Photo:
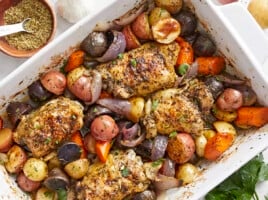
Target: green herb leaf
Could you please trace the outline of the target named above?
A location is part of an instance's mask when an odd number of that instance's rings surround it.
[[[176,133],[178,132],[174,131],[169,134],[169,138],[172,138],[176,136],[178,134]]]
[[[259,199],[259,198],[255,190],[256,184],[260,181],[267,180],[268,170],[268,164],[264,163],[262,154],[258,155],[260,156],[257,156],[242,167],[236,172],[215,188],[206,195],[205,199],[208,200],[216,200],[227,199],[234,200],[238,199],[249,200],[255,199],[255,200]]]
[[[58,189],[57,192],[58,196],[58,200],[67,200],[67,191],[63,189]]]
[[[156,167],[160,165],[162,165],[162,163],[163,163],[165,159],[162,158],[157,160],[153,162],[152,163],[152,167]]]
[[[189,65],[187,64],[182,64],[178,67],[177,71],[180,76],[182,76],[186,74],[188,69],[189,69]]]
[[[45,143],[45,144],[49,144],[51,142],[51,138],[50,137],[46,138]]]
[[[268,164],[264,165],[262,165],[260,169],[259,174],[258,181],[267,181],[268,179]]]
[[[131,66],[136,67],[137,66],[137,62],[135,58],[131,58],[133,59],[130,59],[130,62]]]
[[[159,101],[158,100],[154,100],[152,103],[152,111],[155,111],[159,103]]]
[[[119,53],[118,55],[118,59],[122,59],[123,57],[123,53]]]
[[[123,177],[127,177],[128,176],[130,172],[128,168],[126,167],[125,167],[121,170],[121,174]]]

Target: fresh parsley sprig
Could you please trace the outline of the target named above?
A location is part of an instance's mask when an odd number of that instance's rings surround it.
[[[256,184],[259,182],[268,180],[268,164],[264,162],[262,153],[254,158],[242,167],[236,172],[215,188],[206,195],[205,199],[208,200],[260,200],[255,190]],[[268,200],[268,196],[264,199]]]

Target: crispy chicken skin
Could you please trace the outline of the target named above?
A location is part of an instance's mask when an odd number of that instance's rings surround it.
[[[149,94],[158,90],[173,87],[177,82],[178,78],[175,72],[174,67],[176,63],[177,57],[180,48],[176,41],[172,43],[167,45],[154,43],[147,43],[138,48],[123,54],[122,58],[119,58],[114,61],[99,65],[96,69],[101,73],[103,82],[103,89],[113,94],[114,96],[125,99],[134,96],[145,96]]]
[[[14,134],[14,138],[15,142],[22,145],[26,145],[35,157],[41,157],[47,154],[54,149],[65,140],[69,138],[70,134],[78,130],[82,127],[83,123],[83,108],[81,104],[77,102],[64,97],[59,97],[48,102],[44,105],[38,109],[29,114],[24,116],[18,125]]]
[[[117,150],[110,153],[106,162],[102,163],[98,162],[91,165],[86,176],[77,184],[76,190],[77,196],[79,200],[120,200],[129,195],[146,190],[150,183],[150,180],[155,180],[159,167],[154,166],[150,163],[142,163],[141,157],[137,156],[133,150],[121,151]]]
[[[200,135],[204,127],[204,123],[202,119],[201,113],[196,105],[185,96],[181,93],[181,89],[170,89],[159,91],[152,95],[152,97],[147,101],[146,106],[146,112],[145,116],[142,121],[146,128],[147,133],[146,137],[149,138],[155,137],[158,133],[165,134],[169,134],[174,131],[178,131],[190,133]]]
[[[206,86],[204,82],[197,79],[192,79],[187,81],[185,86],[180,89],[182,90],[181,92],[193,102],[196,102],[199,108],[203,115],[207,115],[210,114],[210,111],[214,103],[213,95],[212,94],[208,87],[209,86]]]

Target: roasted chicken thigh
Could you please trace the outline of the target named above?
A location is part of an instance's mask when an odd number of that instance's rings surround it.
[[[143,45],[139,48],[132,50],[124,54],[116,60],[97,66],[97,70],[102,74],[103,89],[107,91],[117,97],[126,99],[135,96],[145,96],[149,94],[158,90],[173,87],[177,83],[178,77],[175,72],[174,67],[176,63],[177,57],[179,50],[179,46],[175,41],[173,43],[166,45],[155,43],[147,43]]]
[[[14,133],[14,138],[15,142],[22,145],[26,145],[35,157],[40,157],[45,155],[56,148],[60,144],[65,140],[69,138],[72,133],[78,130],[82,127],[83,123],[83,108],[81,104],[77,102],[64,97],[59,97],[48,102],[43,106],[27,115],[23,116]]]

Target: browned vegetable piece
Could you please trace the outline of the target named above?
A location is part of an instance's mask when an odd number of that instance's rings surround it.
[[[181,28],[181,35],[183,36],[190,35],[194,33],[197,27],[197,19],[194,14],[190,11],[186,10],[183,10],[178,13],[178,14],[173,17],[180,22]]]
[[[66,87],[66,79],[65,75],[60,72],[55,70],[51,70],[43,75],[40,79],[43,86],[50,92],[54,94],[59,95],[63,94],[64,91]]]
[[[135,35],[140,39],[147,40],[149,40],[153,38],[152,36],[152,32],[150,27],[149,22],[148,14],[145,12],[144,12],[138,16],[133,22],[131,25],[132,30]]]
[[[27,178],[23,172],[20,172],[16,179],[17,182],[19,186],[23,191],[28,192],[32,192],[36,190],[40,187],[41,184],[40,181],[33,181],[28,178]]]
[[[10,149],[13,143],[13,133],[11,129],[9,128],[4,128],[0,129],[0,151],[1,153],[6,152]]]
[[[162,19],[155,23],[152,27],[153,38],[158,42],[164,44],[168,44],[172,42],[179,36],[181,29],[179,22],[173,18],[169,17],[171,18],[166,18]]]
[[[236,125],[243,128],[244,127],[249,127],[253,126],[256,127],[260,127],[268,123],[268,107],[242,107],[237,110],[237,117],[235,121],[234,121]]]
[[[218,98],[216,102],[217,108],[221,109],[219,110],[227,111],[231,112],[236,110],[242,106],[243,104],[243,97],[241,92],[237,90],[230,88],[228,88],[223,91],[223,92]]]
[[[9,150],[7,154],[8,158],[8,160],[5,164],[5,166],[8,172],[11,173],[17,173],[21,171],[27,159],[27,156],[25,152],[22,148],[17,145],[13,145],[15,146],[12,146],[10,150]]]
[[[122,31],[123,35],[124,34],[126,42],[126,49],[129,50],[137,48],[141,46],[141,45],[138,39],[134,34],[132,30],[130,25],[128,25],[124,27]]]
[[[211,56],[215,53],[216,49],[216,45],[214,43],[208,36],[203,34],[199,34],[196,39],[194,43],[193,44],[194,53],[198,56]]]
[[[175,14],[179,12],[181,9],[183,5],[183,0],[155,0],[156,6],[163,8],[170,12],[171,14]]]
[[[177,163],[181,164],[185,163],[190,160],[193,155],[195,151],[195,143],[193,139],[190,134],[184,133],[180,133],[175,136],[169,139],[167,148],[167,152],[170,158],[176,162]]]

